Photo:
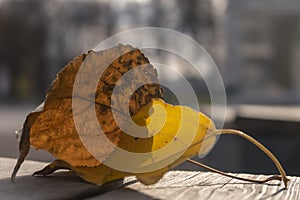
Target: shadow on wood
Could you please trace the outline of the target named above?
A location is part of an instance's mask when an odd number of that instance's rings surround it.
[[[15,184],[11,182],[10,178],[0,179],[0,195],[1,199],[29,199],[33,200],[38,199],[81,199],[90,197],[102,194],[109,191],[119,188],[123,184],[123,180],[115,181],[101,186],[90,184],[85,182],[73,173],[69,172],[58,172],[50,176],[41,177],[25,176],[17,177]]]

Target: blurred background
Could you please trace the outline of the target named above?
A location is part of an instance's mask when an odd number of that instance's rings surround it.
[[[188,35],[203,45],[216,63],[222,75],[227,92],[228,106],[225,127],[236,128],[245,131],[260,141],[276,155],[289,175],[300,175],[300,72],[300,1],[294,0],[256,0],[166,0],[130,0],[124,1],[90,0],[0,0],[0,156],[16,158],[18,149],[14,131],[20,129],[27,114],[43,101],[45,93],[55,76],[63,66],[75,56],[94,48],[98,43],[115,34],[133,28],[149,26],[170,28]],[[276,172],[275,168],[269,160],[253,146],[242,139],[233,136],[221,136],[213,151],[200,161],[222,170],[233,172],[264,173],[268,174]],[[204,81],[190,75],[189,80],[199,96],[199,101],[205,111],[210,99]],[[28,158],[34,160],[49,161],[53,158],[46,152],[32,150]],[[185,163],[177,169],[197,170],[198,168]],[[176,84],[181,84],[164,74]],[[172,94],[167,94],[172,102]]]

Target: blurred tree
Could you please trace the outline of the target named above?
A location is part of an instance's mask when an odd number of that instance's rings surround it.
[[[151,5],[153,14],[151,16],[149,20],[149,25],[153,27],[158,27],[164,24],[164,26],[167,26],[167,24],[162,22],[166,21],[165,20],[165,14],[161,0],[153,0]]]
[[[213,12],[213,6],[211,0],[187,0],[189,1],[176,0],[177,6],[179,9],[180,20],[179,25],[179,30],[189,33],[193,38],[202,43],[211,43],[213,39],[214,34],[215,22],[215,16]]]
[[[14,99],[20,98],[27,99],[33,99],[37,97],[31,95],[45,93],[47,76],[45,68],[46,66],[44,51],[47,31],[47,22],[48,20],[43,9],[43,1],[33,0],[29,0],[25,1],[3,1],[0,10],[0,59],[5,65],[9,67],[12,78],[11,84],[12,88],[8,96]]]

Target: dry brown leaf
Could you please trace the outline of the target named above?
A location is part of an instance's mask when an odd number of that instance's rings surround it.
[[[90,56],[98,66],[96,67],[100,71],[105,69],[98,84],[96,91],[82,90],[84,92],[95,94],[95,104],[98,121],[107,137],[113,144],[117,145],[121,131],[113,119],[112,112],[110,108],[111,102],[111,96],[114,86],[124,73],[137,66],[145,64],[150,65],[148,59],[144,56],[140,50],[127,45],[120,45],[109,49],[97,52],[89,50],[88,54],[83,54],[77,57],[63,68],[56,78],[47,92],[45,101],[43,107],[38,111],[34,111],[28,115],[23,127],[20,146],[20,157],[15,171],[16,172],[26,156],[30,145],[38,149],[43,149],[51,153],[57,158],[65,161],[74,166],[87,166],[92,167],[102,164],[89,153],[82,143],[75,128],[72,112],[72,95],[74,82],[78,71],[87,56]],[[142,106],[150,102],[153,97],[162,98],[162,92],[160,86],[156,84],[148,84],[139,88],[132,96],[130,101],[129,110],[130,114],[135,114]],[[156,69],[149,67],[153,70],[147,72],[147,77],[154,82],[158,82]],[[80,109],[84,112],[85,107],[94,105],[93,99],[86,100],[84,104]],[[113,152],[101,147],[101,153],[107,157]],[[117,60],[112,60],[107,68],[106,63],[116,56]],[[91,73],[86,76],[92,76],[98,73],[94,71],[88,71]],[[130,88],[125,89],[130,90]]]

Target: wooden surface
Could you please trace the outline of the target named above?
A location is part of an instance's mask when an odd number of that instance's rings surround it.
[[[118,181],[108,184],[104,186],[99,186],[87,183],[83,181],[72,173],[56,173],[55,175],[46,177],[35,177],[31,176],[32,173],[43,168],[47,163],[38,162],[30,161],[25,161],[20,170],[17,176],[15,183],[11,183],[10,176],[16,161],[15,159],[4,158],[0,158],[0,199],[3,200],[10,199],[14,200],[16,199],[33,200],[72,199],[82,199],[101,194],[106,192],[110,190],[118,188],[124,181]]]
[[[284,190],[282,185],[277,181],[273,181],[267,184],[255,184],[224,177],[214,173],[204,172],[170,171],[156,184],[149,186],[142,185],[133,178],[126,178],[123,184],[119,181],[102,186],[98,186],[86,183],[71,173],[65,173],[61,172],[49,177],[32,177],[31,173],[44,167],[46,163],[30,161],[26,161],[22,167],[14,184],[10,182],[10,175],[16,160],[5,158],[0,158],[0,200],[11,199],[82,199],[87,198],[91,200],[102,199],[133,199],[137,200],[162,199],[220,199],[224,200],[245,199],[300,199],[299,191],[300,189],[300,179],[297,177],[291,177],[288,190]],[[263,178],[266,176],[258,175],[241,174],[241,176],[255,178]]]
[[[268,184],[256,184],[244,182],[221,176],[220,175],[208,172],[170,171],[159,183],[149,186],[145,186],[139,183],[135,183],[127,186],[127,187],[118,189],[104,194],[103,195],[91,198],[92,200],[117,199],[136,199],[148,200],[149,199],[175,199],[173,200],[186,199],[225,200],[234,200],[247,199],[251,200],[258,199],[300,199],[299,191],[300,187],[299,178],[294,177],[290,177],[291,179],[288,190],[284,190],[282,185],[278,184],[278,181],[273,181]],[[244,174],[240,176],[255,178],[263,178],[266,176],[260,175],[259,176],[253,175],[248,175]]]

